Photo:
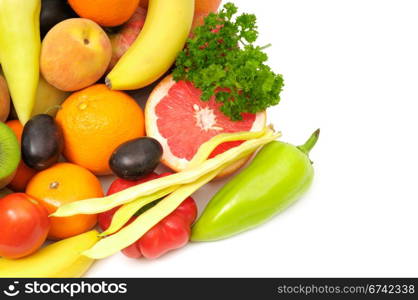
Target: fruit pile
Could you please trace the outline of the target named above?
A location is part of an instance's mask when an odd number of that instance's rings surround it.
[[[255,16],[250,14],[236,16],[237,7],[229,2],[218,11],[222,0],[67,0],[0,0],[0,257],[0,277],[80,277],[86,272],[95,259],[102,259],[119,251],[131,258],[157,258],[169,251],[183,247],[190,241],[219,240],[252,228],[266,221],[295,201],[306,191],[312,182],[313,170],[308,154],[318,139],[319,131],[315,132],[304,145],[298,147],[275,140],[281,135],[266,123],[266,108],[279,103],[283,82],[281,75],[274,73],[266,63],[267,57],[262,47],[254,45],[258,35]],[[236,176],[217,193],[196,222],[198,211],[192,193],[212,180],[234,173],[261,149],[246,169]],[[128,90],[149,91],[144,110]],[[103,192],[100,179],[104,175],[116,176],[107,193]],[[161,162],[173,172],[158,174],[154,171]],[[47,239],[54,242],[42,248]]]

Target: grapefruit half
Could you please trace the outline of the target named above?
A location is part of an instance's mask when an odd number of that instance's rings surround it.
[[[163,148],[162,162],[171,169],[177,171],[185,170],[201,144],[207,141],[217,134],[246,131],[259,131],[263,129],[266,123],[266,115],[264,111],[256,114],[245,113],[242,121],[232,121],[219,110],[220,104],[215,101],[214,97],[207,102],[201,101],[201,91],[189,82],[183,81],[175,82],[170,74],[154,88],[147,101],[145,111],[145,118],[147,135],[156,139],[160,142]],[[231,148],[240,145],[242,141],[222,143],[209,156],[213,157]],[[249,158],[244,158],[224,170],[219,177],[232,173],[243,165]]]

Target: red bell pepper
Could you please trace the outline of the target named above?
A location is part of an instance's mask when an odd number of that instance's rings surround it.
[[[190,238],[192,224],[196,218],[197,214],[197,207],[194,201],[190,196],[181,203],[177,209],[158,223],[134,243],[121,251],[130,258],[138,258],[142,256],[149,259],[156,258],[171,250],[182,247],[187,244]],[[164,173],[160,175],[152,173],[145,177],[136,181],[130,181],[122,179],[116,179],[111,185],[108,191],[107,195],[109,195],[138,184],[164,176],[170,175],[172,173]],[[106,212],[99,214],[98,219],[99,224],[103,231],[110,226],[113,215],[119,207],[117,207]],[[136,215],[129,220],[128,224],[136,219]]]

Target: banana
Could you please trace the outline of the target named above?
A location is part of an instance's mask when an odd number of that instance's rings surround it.
[[[41,249],[30,256],[15,260],[11,260],[3,258],[0,259],[0,278],[6,278],[29,277],[33,278],[42,277],[81,277],[89,268],[92,264],[94,260],[81,254],[92,247],[99,239],[97,231],[93,230],[88,232],[69,238],[56,242]]]
[[[135,41],[107,76],[106,83],[110,88],[120,90],[131,90],[141,88],[150,84],[163,75],[171,66],[175,60],[178,54],[183,48],[189,34],[191,28],[194,12],[194,0],[150,0],[144,27]]]
[[[0,62],[2,66],[19,120],[23,125],[30,118],[32,109],[34,105],[39,76],[39,61],[41,44],[40,37],[40,27],[39,20],[40,16],[41,0],[0,0]]]

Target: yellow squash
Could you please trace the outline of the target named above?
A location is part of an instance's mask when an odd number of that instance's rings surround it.
[[[19,119],[22,124],[26,123],[30,117],[34,105],[39,76],[39,60],[41,43],[40,38],[40,28],[39,21],[41,4],[41,0],[0,0],[0,62],[7,81],[11,96]]]

